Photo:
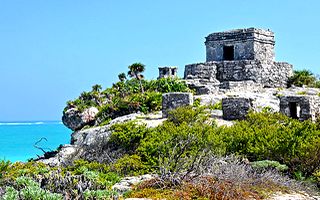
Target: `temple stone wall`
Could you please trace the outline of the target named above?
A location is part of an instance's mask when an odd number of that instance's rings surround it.
[[[173,78],[177,77],[177,67],[161,67],[157,68],[159,69],[159,75],[158,79],[163,78]]]
[[[192,93],[174,92],[170,93],[166,93],[162,95],[162,115],[163,117],[167,117],[170,110],[183,106],[193,105],[193,97]]]
[[[280,98],[280,112],[289,117],[296,118],[302,121],[305,120],[310,119],[314,121],[315,121],[317,117],[320,117],[320,97],[314,96],[307,96],[298,95],[294,96],[284,96]]]
[[[267,63],[256,60],[241,60],[237,61],[226,61],[216,62],[218,61],[186,65],[185,70],[184,79],[191,80],[189,79],[199,80],[200,82],[204,82],[217,83],[231,81],[252,81],[256,84],[263,87],[287,87],[287,83],[289,78],[292,74],[292,65],[282,62],[271,62]]]
[[[218,82],[218,81],[216,77],[217,71],[217,66],[212,62],[208,62],[206,63],[200,63],[188,65],[185,66],[184,77],[184,79],[199,79],[203,81],[212,82]]]
[[[274,43],[275,45],[274,37],[274,33],[268,30],[265,30],[253,28],[246,29],[239,29],[228,31],[209,34],[206,38],[205,44],[206,46],[206,62],[215,61],[224,61],[224,52],[223,48],[226,46],[233,47],[234,51],[234,56],[233,60],[251,60],[270,61],[274,61],[275,54],[274,53]]]
[[[235,97],[226,98],[222,99],[222,105],[223,115],[223,119],[228,120],[240,120],[245,119],[249,111],[252,107],[252,99],[248,98],[236,97]]]

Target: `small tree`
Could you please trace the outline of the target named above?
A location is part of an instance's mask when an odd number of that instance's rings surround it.
[[[120,73],[118,76],[119,80],[122,82],[124,82],[127,78],[125,73]]]
[[[92,92],[100,92],[102,88],[102,86],[98,84],[96,84],[92,86]]]
[[[96,84],[92,86],[92,90],[90,94],[92,99],[93,100],[94,100],[96,104],[100,105],[102,104],[101,97],[101,93],[100,93],[102,89],[102,86],[98,84]]]
[[[316,85],[316,78],[312,72],[304,69],[305,70],[295,70],[293,75],[294,76],[290,77],[289,83],[292,85],[294,85],[300,87],[304,85],[306,86],[313,87]]]
[[[143,94],[144,92],[144,91],[141,81],[144,77],[141,73],[144,72],[145,68],[145,65],[141,63],[133,63],[132,65],[128,66],[129,70],[128,72],[128,76],[132,78],[137,78],[135,79],[139,80],[141,91]]]

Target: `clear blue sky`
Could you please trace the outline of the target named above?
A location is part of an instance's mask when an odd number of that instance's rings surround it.
[[[60,120],[62,112],[66,101],[77,97],[82,91],[89,90],[93,84],[100,84],[105,88],[117,80],[117,75],[121,72],[127,72],[127,66],[135,62],[141,62],[147,65],[145,76],[149,79],[157,77],[157,66],[169,65],[178,66],[180,76],[182,76],[185,64],[205,61],[205,54],[204,37],[213,32],[248,27],[268,28],[274,31],[276,35],[276,59],[294,64],[295,69],[307,68],[320,75],[320,65],[318,60],[320,56],[320,16],[319,12],[320,4],[318,0],[270,0],[266,1],[248,0],[163,0],[159,1],[145,0],[67,0],[0,0],[0,121],[35,120]]]

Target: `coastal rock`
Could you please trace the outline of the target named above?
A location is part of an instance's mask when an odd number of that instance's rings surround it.
[[[62,119],[63,124],[69,128],[74,131],[76,130],[80,130],[82,128],[86,125],[94,122],[96,116],[99,111],[98,109],[94,107],[90,107],[81,112],[76,108],[72,108],[68,109],[65,113],[64,111]]]
[[[71,135],[71,144],[80,146],[87,145],[87,146],[96,143],[96,141],[103,139],[105,140],[108,139],[111,133],[110,131],[110,127],[115,124],[119,123],[123,123],[129,121],[135,120],[137,117],[141,116],[141,114],[133,113],[135,114],[131,114],[119,117],[110,121],[108,125],[97,127],[76,131]]]
[[[86,129],[85,130],[75,131],[71,136],[71,144],[74,145],[82,146],[85,145],[90,145],[94,143],[98,140],[103,138],[108,139],[111,133],[109,129],[110,129],[110,125],[107,125],[105,126],[98,127]]]
[[[53,157],[46,159],[40,159],[39,161],[44,163],[50,166],[57,166],[64,165],[68,163],[73,159],[70,159],[75,157],[73,156],[81,151],[81,147],[80,149],[79,146],[75,145],[69,145],[67,144],[63,146],[62,147],[57,154]]]
[[[130,190],[132,190],[133,187],[144,181],[150,180],[156,177],[156,175],[153,175],[148,174],[139,176],[131,177],[126,177],[124,178],[118,183],[113,186],[112,185],[112,189],[122,194]]]

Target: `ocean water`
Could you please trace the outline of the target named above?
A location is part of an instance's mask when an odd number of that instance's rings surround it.
[[[34,158],[38,155],[43,155],[42,151],[34,147],[35,143],[42,138],[46,138],[46,140],[43,140],[36,145],[49,151],[50,149],[54,150],[61,144],[68,144],[70,141],[70,136],[72,131],[66,128],[61,122],[57,121],[46,121],[42,122],[0,122],[0,160],[9,160],[13,162],[18,161],[25,161],[30,158]]]

